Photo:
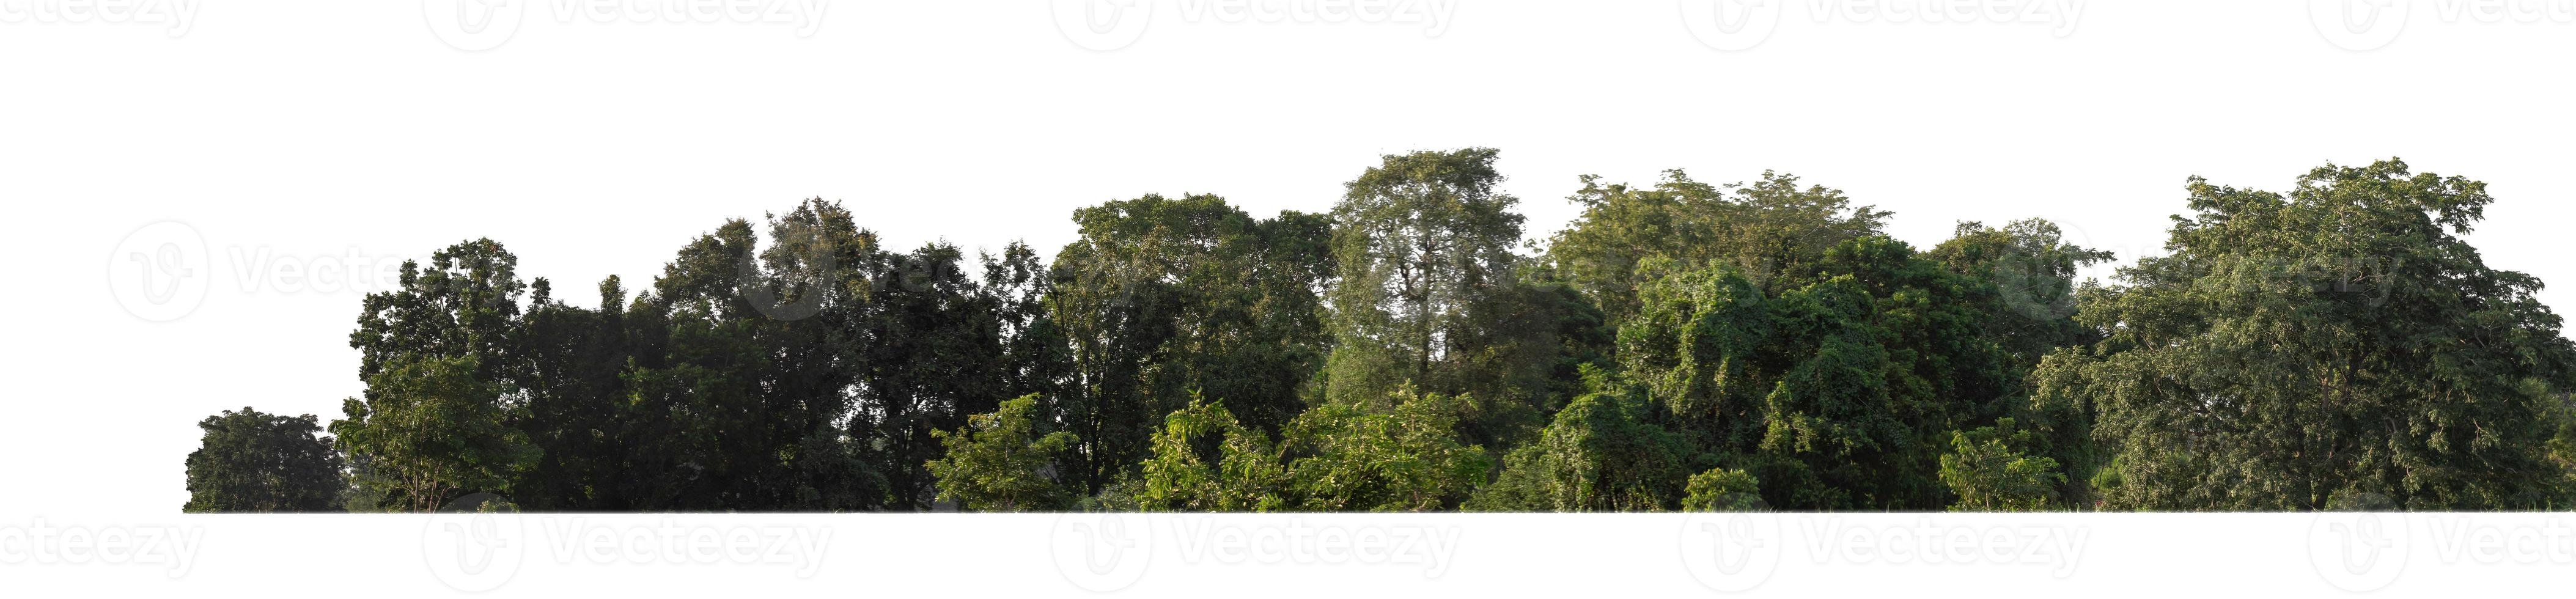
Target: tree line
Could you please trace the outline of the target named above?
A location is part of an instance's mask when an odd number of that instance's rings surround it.
[[[1569,198],[1583,213],[1565,229],[1526,245],[1518,199],[1500,191],[1495,149],[1392,154],[1351,180],[1332,211],[1256,217],[1213,195],[1141,196],[1074,210],[1081,237],[1047,257],[1022,242],[972,256],[945,242],[892,249],[838,202],[811,199],[756,223],[736,218],[691,241],[640,291],[613,276],[598,284],[596,309],[565,304],[547,279],[521,280],[515,255],[488,238],[459,243],[402,266],[398,289],[367,295],[350,339],[366,389],[333,421],[232,410],[204,420],[204,447],[187,457],[189,511],[433,511],[470,494],[493,493],[526,510],[635,511],[1185,510],[1192,511],[2116,510],[2541,509],[2570,504],[2576,425],[2568,394],[2576,353],[2529,275],[2489,268],[2464,239],[2492,201],[2479,181],[2410,172],[2402,161],[2314,168],[2287,194],[2189,181],[2188,214],[2174,216],[2165,255],[2139,257],[2109,284],[2076,278],[2114,255],[2074,245],[2046,220],[1958,224],[1952,239],[1922,250],[1884,235],[1888,213],[1783,173],[1740,184],[1703,183],[1678,170],[1636,186],[1587,176]]]

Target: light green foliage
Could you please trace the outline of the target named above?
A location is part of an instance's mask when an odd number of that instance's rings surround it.
[[[1335,402],[1306,411],[1288,424],[1283,441],[1273,444],[1265,434],[1241,425],[1218,403],[1197,401],[1170,415],[1154,439],[1154,453],[1143,466],[1142,489],[1135,496],[1145,509],[1192,511],[1430,511],[1456,508],[1485,477],[1491,462],[1480,446],[1462,444],[1455,433],[1457,414],[1465,400],[1402,390],[1374,402]]]
[[[1430,511],[1455,508],[1484,479],[1492,463],[1481,446],[1460,444],[1455,431],[1458,414],[1469,401],[1435,394],[1418,394],[1408,387],[1376,402],[1333,402],[1302,413],[1289,427],[1285,445],[1292,493],[1299,499],[1296,509],[1319,511]]]
[[[954,431],[934,431],[933,437],[939,439],[947,452],[942,459],[929,462],[926,467],[936,479],[940,499],[957,501],[964,509],[979,511],[1061,510],[1069,507],[1078,494],[1060,479],[1059,458],[1076,443],[1076,435],[1060,431],[1040,433],[1037,395],[1031,395],[1004,402],[995,413],[971,415],[965,427]]]
[[[2392,159],[2363,167],[2325,166],[2312,171],[2288,194],[2216,186],[2195,178],[2189,185],[2193,214],[2175,219],[2167,256],[2145,258],[2121,272],[2121,288],[2089,292],[2078,320],[2110,335],[2098,344],[2050,354],[2036,371],[2041,401],[2097,413],[2096,437],[2116,452],[2119,486],[2101,491],[2104,507],[2119,509],[2315,510],[2337,496],[2378,493],[2404,509],[2493,509],[2546,506],[2564,472],[2545,457],[2547,400],[2566,382],[2572,351],[2557,317],[2533,296],[2541,282],[2521,273],[2490,269],[2464,238],[2493,200],[2479,181],[2410,172]]]
[[[451,499],[472,492],[502,492],[513,471],[534,462],[539,452],[522,433],[505,425],[508,411],[496,386],[476,379],[477,360],[471,357],[426,359],[395,362],[368,379],[369,401],[345,400],[345,417],[329,425],[345,452],[364,456],[368,476],[358,476],[356,493],[365,497],[357,505],[376,505],[389,511],[430,512]]]
[[[1640,267],[1654,257],[1670,260],[1686,271],[1728,265],[1761,286],[1775,275],[1802,273],[1829,248],[1852,239],[1877,235],[1890,213],[1867,206],[1854,207],[1838,190],[1818,186],[1798,187],[1798,177],[1767,171],[1754,183],[1717,185],[1696,181],[1680,170],[1670,170],[1653,188],[1603,183],[1598,176],[1582,176],[1583,188],[1568,199],[1584,208],[1579,218],[1549,241],[1546,258],[1577,287],[1596,300],[1612,321],[1625,320],[1639,309],[1636,290],[1661,274]]]
[[[2013,418],[1999,418],[1994,426],[1952,433],[1952,450],[1941,457],[1940,478],[1959,499],[1949,508],[1953,511],[2038,511],[2052,507],[2066,476],[2058,471],[2059,465],[2054,459],[2030,454],[2030,448],[2039,442],[2038,434],[2025,430],[2017,430]]]
[[[1142,489],[1134,494],[1142,509],[1158,511],[1277,511],[1292,505],[1285,495],[1289,477],[1273,444],[1264,433],[1244,427],[1219,403],[1194,398],[1189,404],[1165,417],[1165,425],[1152,436],[1152,451],[1141,468]]]
[[[1694,475],[1686,482],[1681,510],[1691,512],[1724,512],[1761,511],[1765,504],[1760,499],[1758,482],[1755,476],[1745,470],[1718,468]]]
[[[315,436],[321,429],[315,416],[288,417],[262,413],[246,407],[237,412],[226,411],[198,423],[204,433],[201,448],[189,454],[186,463],[187,486],[191,497],[182,510],[186,512],[314,512],[339,510],[345,485],[342,473],[343,460],[333,447],[334,438]]]

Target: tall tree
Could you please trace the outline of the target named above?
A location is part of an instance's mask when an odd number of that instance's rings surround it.
[[[343,401],[344,418],[328,425],[362,475],[356,478],[355,505],[414,511],[429,511],[467,492],[506,493],[515,468],[539,455],[524,433],[508,425],[525,407],[514,391],[529,377],[513,346],[526,285],[516,277],[516,257],[495,241],[478,238],[433,253],[428,267],[408,260],[401,267],[396,290],[368,294],[349,344],[361,354],[360,375],[367,385],[363,398]]]
[[[2551,397],[2566,384],[2572,349],[2561,333],[2561,320],[2534,297],[2542,282],[2523,273],[2494,270],[2464,238],[2492,201],[2484,184],[2463,178],[2411,173],[2405,163],[2391,159],[2358,168],[2330,165],[2312,170],[2287,194],[2219,186],[2194,177],[2189,184],[2191,216],[2175,216],[2167,254],[2121,270],[2122,287],[2093,293],[2077,319],[2109,335],[2099,343],[2050,355],[2037,372],[2043,401],[2073,403],[2099,413],[2097,436],[2117,448],[2109,477],[2120,484],[2100,491],[2105,507],[2152,509],[2314,510],[2337,504],[2382,503],[2410,509],[2532,508],[2548,504],[2561,477],[2543,449]]]
[[[1551,323],[1518,322],[1508,316],[1518,311],[1497,304],[1515,283],[1515,258],[1509,249],[1520,240],[1523,217],[1511,211],[1518,199],[1495,189],[1503,178],[1493,165],[1499,153],[1487,147],[1390,155],[1346,185],[1346,194],[1334,211],[1333,249],[1340,276],[1329,297],[1335,346],[1326,364],[1326,397],[1335,402],[1374,401],[1410,383],[1429,393],[1458,394],[1476,390],[1466,365],[1480,349],[1465,344],[1498,337],[1509,327],[1557,328]],[[1530,399],[1488,392],[1470,411],[1480,415],[1524,416],[1541,412],[1531,407],[1491,403]],[[1515,422],[1472,417],[1461,425],[1488,443],[1517,436]]]
[[[1329,223],[1318,215],[1286,211],[1272,219],[1255,219],[1216,196],[1195,194],[1176,199],[1150,195],[1075,210],[1082,237],[1056,255],[1046,313],[1069,353],[1070,370],[1059,413],[1083,440],[1078,478],[1095,491],[1143,458],[1162,416],[1184,407],[1194,393],[1222,400],[1252,429],[1274,434],[1306,406],[1302,395],[1329,342],[1321,321],[1319,293],[1332,275],[1330,255],[1325,252]]]

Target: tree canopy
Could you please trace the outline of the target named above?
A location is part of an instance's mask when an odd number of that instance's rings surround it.
[[[396,288],[365,296],[349,339],[365,389],[333,422],[230,410],[203,421],[203,446],[188,457],[189,511],[427,511],[479,492],[530,510],[651,511],[1185,510],[1189,511],[2314,510],[2361,504],[2443,510],[2530,509],[2576,503],[2576,351],[2530,275],[2490,268],[2466,238],[2494,200],[2477,180],[2413,173],[2401,161],[2315,168],[2286,193],[2220,186],[2194,177],[2162,255],[2138,256],[2110,282],[2077,279],[2085,268],[2120,259],[2045,219],[1956,223],[1952,236],[1923,250],[1884,233],[1892,214],[1788,174],[1765,171],[1752,183],[1707,184],[1674,169],[1648,187],[1582,177],[1569,199],[1582,214],[1558,232],[1529,236],[1493,149],[1386,154],[1346,183],[1327,211],[1254,216],[1215,194],[1141,195],[1072,210],[1077,239],[1051,252],[1022,243],[973,252],[942,241],[892,249],[839,202],[811,198],[760,219],[726,219],[682,242],[649,284],[600,280],[595,305],[566,302],[547,278],[521,279],[517,257],[496,240],[473,238],[404,264]]]

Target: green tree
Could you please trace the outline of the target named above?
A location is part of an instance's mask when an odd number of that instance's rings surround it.
[[[1288,460],[1289,494],[1299,500],[1295,508],[1314,511],[1431,511],[1452,509],[1468,498],[1474,488],[1485,481],[1491,462],[1482,447],[1459,442],[1455,423],[1467,400],[1417,393],[1407,388],[1376,402],[1332,402],[1300,414],[1290,425],[1282,447]]]
[[[1611,389],[1608,373],[1587,369],[1600,390],[1575,398],[1532,443],[1511,451],[1497,480],[1478,491],[1466,508],[1484,511],[1664,511],[1676,508],[1686,481],[1702,458],[1686,436],[1656,424],[1655,409],[1634,389]]]
[[[1746,470],[1718,468],[1693,475],[1686,482],[1682,506],[1684,512],[1721,512],[1762,511],[1765,504],[1759,499],[1758,479]]]
[[[362,497],[357,505],[374,505],[390,511],[429,512],[454,498],[473,492],[490,492],[506,496],[512,473],[538,458],[538,450],[527,442],[524,434],[507,426],[509,406],[504,403],[500,387],[478,379],[479,360],[469,357],[415,359],[390,363],[367,381],[369,400],[344,400],[345,417],[328,425],[342,449],[352,456],[363,456],[369,476],[358,477],[355,492]]]
[[[2020,363],[2034,367],[2049,351],[2098,341],[2099,333],[2074,321],[2079,269],[2113,260],[2109,251],[2087,249],[2067,242],[2059,226],[2040,218],[2013,221],[2002,228],[1993,228],[1974,221],[1957,223],[1953,238],[1924,253],[1923,257],[1964,276],[1987,279],[1996,285],[1998,301],[1992,303],[1988,337],[1995,339]]]
[[[965,509],[979,511],[1061,510],[1070,506],[1078,494],[1061,479],[1059,458],[1076,444],[1077,436],[1063,431],[1043,432],[1037,417],[1038,396],[1031,395],[1004,402],[994,413],[971,415],[966,426],[954,432],[934,431],[933,436],[943,444],[947,455],[926,465],[935,478],[940,500],[955,500]]]
[[[1326,247],[1330,222],[1318,215],[1286,211],[1272,219],[1255,219],[1216,196],[1194,194],[1175,199],[1153,194],[1075,210],[1082,237],[1056,255],[1046,311],[1070,362],[1060,413],[1083,440],[1076,476],[1088,488],[1097,491],[1143,459],[1161,416],[1182,408],[1194,392],[1223,398],[1248,428],[1274,434],[1306,406],[1302,397],[1329,341],[1322,326],[1319,293],[1333,273]]]
[[[343,461],[330,436],[315,437],[322,430],[314,415],[291,417],[262,413],[245,406],[241,411],[225,411],[198,423],[204,434],[201,447],[186,458],[186,479],[190,497],[182,511],[193,513],[216,512],[338,512],[346,485],[342,472]]]
[[[1798,509],[1930,509],[1946,505],[1946,491],[1934,477],[1942,443],[1958,423],[1993,417],[2018,400],[2019,376],[1998,344],[1984,335],[1993,285],[1949,272],[1890,238],[1870,237],[1845,241],[1814,260],[1808,272],[1775,273],[1771,293],[1732,264],[1688,271],[1660,257],[1642,264],[1641,270],[1665,274],[1638,291],[1640,311],[1620,332],[1619,356],[1626,374],[1673,417],[1673,429],[1691,432],[1699,448],[1756,471],[1770,504]]]
[[[1775,274],[1803,272],[1829,248],[1849,240],[1877,235],[1890,213],[1867,206],[1854,207],[1839,190],[1811,185],[1801,189],[1795,176],[1764,171],[1761,180],[1748,184],[1714,185],[1694,180],[1681,170],[1671,170],[1652,188],[1603,183],[1598,176],[1582,176],[1583,188],[1567,199],[1584,209],[1577,219],[1550,240],[1545,259],[1577,289],[1595,299],[1610,321],[1623,321],[1638,311],[1637,290],[1659,275],[1639,268],[1652,257],[1670,260],[1686,270],[1731,265],[1759,285],[1767,284]]]
[[[2030,447],[2040,441],[2032,431],[2016,430],[2013,418],[1999,418],[1994,426],[1952,433],[1952,450],[1940,458],[1940,478],[1959,499],[1951,507],[1951,511],[2040,511],[2054,505],[2067,476],[2061,472],[2055,459],[2031,454]]]
[[[1140,484],[1135,498],[1143,509],[1162,511],[1193,511],[1262,512],[1283,510],[1292,504],[1286,493],[1289,477],[1273,442],[1262,432],[1244,426],[1219,403],[1195,398],[1189,404],[1165,417],[1165,425],[1152,436],[1152,452],[1140,468]]]
[[[1332,398],[1380,398],[1410,380],[1438,392],[1432,364],[1445,360],[1463,326],[1463,314],[1510,282],[1512,259],[1509,249],[1518,240],[1523,217],[1510,211],[1517,198],[1494,190],[1502,178],[1493,163],[1499,153],[1489,148],[1390,155],[1346,185],[1348,191],[1333,213],[1335,224],[1333,246],[1340,277],[1330,297],[1336,346],[1329,365]]]
[[[2096,436],[2115,449],[2116,488],[2102,490],[2103,507],[2135,509],[2314,510],[2362,495],[2385,496],[2404,509],[2535,508],[2547,504],[2563,472],[2545,458],[2547,402],[2567,379],[2571,350],[2555,316],[2533,296],[2542,283],[2526,274],[2490,269],[2464,238],[2493,200],[2476,180],[2410,173],[2405,163],[2390,159],[2362,167],[2326,166],[2310,171],[2288,194],[2215,186],[2195,177],[2189,184],[2191,216],[2176,216],[2166,256],[2144,258],[2119,272],[2125,286],[2090,293],[2077,320],[2108,334],[2099,344],[2049,355],[2036,373],[2042,400],[2098,413]]]

